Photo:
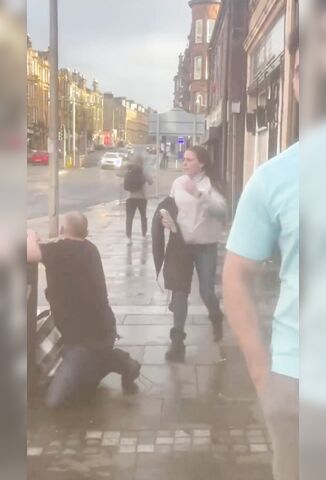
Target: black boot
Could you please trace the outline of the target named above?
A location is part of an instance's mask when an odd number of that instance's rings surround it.
[[[128,367],[122,376],[121,381],[122,388],[124,393],[128,395],[134,394],[138,393],[139,389],[138,386],[135,382],[135,380],[139,377],[140,373],[141,365],[138,361],[130,358],[129,362]]]
[[[214,341],[217,343],[221,342],[223,338],[223,314],[221,311],[220,314],[212,316],[209,317],[212,324]]]
[[[112,351],[110,357],[110,371],[117,373],[121,375],[121,382],[122,388],[124,393],[129,394],[133,394],[138,392],[138,387],[135,381],[140,375],[141,364],[136,360],[131,358],[128,352],[126,352],[117,348]]]
[[[176,328],[172,328],[170,332],[171,344],[168,351],[166,353],[165,357],[167,361],[179,363],[183,363],[185,360],[185,348],[184,341],[187,335],[182,331]]]

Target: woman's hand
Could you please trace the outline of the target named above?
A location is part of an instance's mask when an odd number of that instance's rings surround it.
[[[171,231],[171,226],[168,221],[167,219],[162,217],[162,224],[164,228]]]
[[[191,178],[187,178],[184,183],[184,187],[186,191],[186,192],[195,197],[198,198],[200,197],[200,193],[195,183]]]

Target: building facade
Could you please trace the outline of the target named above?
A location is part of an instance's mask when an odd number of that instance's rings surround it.
[[[29,38],[27,40],[27,129],[28,149],[47,150],[49,122],[49,101],[50,79],[48,56],[48,52],[41,52],[34,49]]]
[[[243,173],[244,139],[246,107],[246,53],[243,46],[248,30],[248,0],[229,0],[222,3],[208,50],[209,71],[208,94],[208,104],[206,120],[207,131],[206,141],[214,166],[216,177],[228,201],[230,214],[234,214],[243,186]]]
[[[177,74],[174,78],[174,108],[180,108],[190,113],[190,102],[191,98],[190,91],[190,87],[192,79],[191,74],[192,74],[191,67],[191,54],[189,46],[189,36],[188,39],[188,45],[183,54],[179,54],[179,59],[178,70]]]
[[[244,182],[246,182],[256,168],[260,165],[276,155],[295,141],[298,136],[298,109],[292,93],[293,61],[287,50],[287,38],[298,22],[299,15],[298,0],[250,0],[249,5],[249,30],[245,45],[248,60],[247,65],[247,106],[244,161]]]
[[[208,88],[208,48],[214,28],[215,23],[221,4],[221,0],[192,0],[188,3],[192,11],[192,22],[187,47],[184,53],[179,56],[178,74],[174,77],[174,108],[180,108],[192,113],[205,113],[207,108]]]
[[[92,88],[88,88],[86,78],[78,72],[72,72],[67,69],[61,69],[59,73],[59,116],[61,136],[61,140],[63,144],[63,149],[68,154],[72,154],[75,145],[76,151],[80,153],[86,153],[88,147],[97,142],[103,131],[103,94],[99,91],[98,84],[94,79]]]
[[[137,103],[124,97],[116,97],[111,93],[104,93],[104,129],[105,133],[110,140],[110,144],[115,145],[119,143],[144,144],[148,143],[149,115],[149,110]]]
[[[214,28],[216,19],[221,5],[221,1],[215,0],[190,0],[189,5],[192,10],[192,25],[189,40],[190,80],[189,90],[190,98],[190,106],[189,111],[192,113],[205,113],[207,108],[208,86],[208,48]]]

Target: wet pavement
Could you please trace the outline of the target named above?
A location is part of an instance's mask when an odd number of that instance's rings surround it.
[[[172,319],[167,307],[169,298],[166,293],[161,291],[156,281],[151,251],[151,241],[141,239],[138,217],[135,221],[134,241],[131,248],[126,246],[124,236],[124,216],[117,206],[109,212],[104,204],[89,210],[91,240],[97,245],[102,255],[111,304],[117,317],[121,339],[116,345],[126,350],[143,364],[142,374],[138,382],[140,393],[130,397],[122,395],[119,376],[112,374],[102,382],[91,404],[57,413],[47,412],[40,399],[31,403],[29,411],[28,458],[28,477],[32,480],[95,480],[99,479],[126,480],[271,480],[271,447],[258,404],[242,358],[230,329],[226,324],[224,340],[220,348],[213,342],[211,329],[206,312],[200,300],[196,280],[191,297],[187,333],[187,357],[184,365],[166,364],[164,355],[169,343],[169,335]],[[262,320],[267,336],[276,292],[273,276],[265,275],[258,294],[262,305]],[[220,251],[216,291],[221,291],[220,276],[224,252],[222,246]],[[152,216],[157,201],[151,199],[149,216]],[[39,301],[41,310],[46,307],[46,302],[41,294]],[[45,282],[41,271],[40,282]]]

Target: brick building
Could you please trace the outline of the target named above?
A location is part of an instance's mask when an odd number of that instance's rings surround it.
[[[75,145],[78,152],[85,153],[87,147],[97,141],[103,130],[103,94],[99,91],[98,82],[94,80],[90,89],[87,85],[87,80],[83,75],[76,71],[71,72],[69,69],[64,68],[59,71],[59,115],[60,127],[62,134],[62,142],[66,142],[64,146],[67,153],[73,152],[74,133],[75,135]]]
[[[205,113],[207,107],[208,87],[208,48],[214,28],[215,23],[221,4],[221,0],[192,0],[188,3],[192,11],[192,22],[190,34],[188,38],[188,44],[184,54],[179,56],[179,65],[178,72],[174,79],[175,84],[174,103],[174,107],[180,107],[192,113]]]
[[[111,143],[114,145],[120,142],[135,144],[146,144],[148,140],[149,116],[149,110],[132,100],[129,100],[124,97],[116,97],[110,92],[104,94],[104,130],[111,140]]]

